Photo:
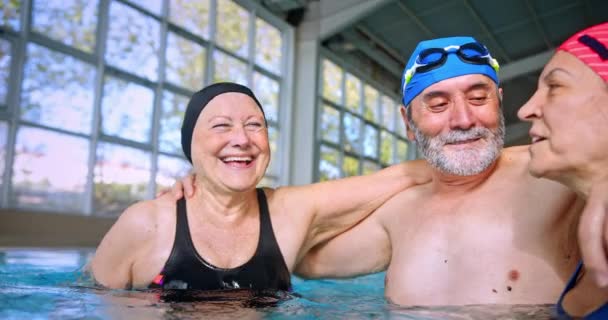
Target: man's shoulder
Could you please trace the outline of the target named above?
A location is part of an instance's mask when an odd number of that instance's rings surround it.
[[[506,162],[511,165],[518,166],[526,166],[526,170],[528,164],[530,160],[529,145],[524,145],[522,146],[515,146],[504,148],[501,154],[501,161]]]
[[[557,182],[542,178],[538,178],[531,175],[528,167],[531,157],[529,151],[529,145],[517,146],[506,148],[502,152],[500,161],[505,173],[511,178],[518,178],[513,181],[520,187],[526,188],[530,190],[535,190],[535,192],[542,192],[559,196],[572,193],[568,188]]]
[[[523,179],[533,179],[529,172],[528,166],[530,161],[529,146],[525,145],[526,146],[514,146],[503,149],[498,160],[498,169],[499,175],[507,175],[514,178]]]

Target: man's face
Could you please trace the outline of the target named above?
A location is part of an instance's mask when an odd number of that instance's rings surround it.
[[[411,102],[411,119],[406,119],[408,123],[408,136],[417,142],[418,148],[428,162],[443,173],[462,176],[474,175],[482,172],[492,165],[499,155],[504,143],[504,118],[500,109],[501,100],[500,93],[493,81],[484,75],[474,74],[447,79],[434,84],[426,89]]]

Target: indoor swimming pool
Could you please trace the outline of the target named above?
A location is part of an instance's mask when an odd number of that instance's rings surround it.
[[[192,294],[187,296],[148,291],[108,290],[95,287],[92,282],[81,270],[91,256],[91,250],[59,250],[5,249],[0,251],[0,319],[225,319],[551,319],[555,309],[548,305],[526,306],[479,306],[426,308],[420,307],[403,308],[389,304],[383,299],[384,279],[383,273],[347,280],[304,280],[293,277],[294,294],[283,294],[271,293],[253,296],[246,292],[237,292],[227,295]]]

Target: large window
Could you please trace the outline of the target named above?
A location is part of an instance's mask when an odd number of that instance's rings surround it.
[[[35,0],[0,0],[0,171],[0,206],[114,216],[136,201],[154,196],[158,189],[170,187],[175,179],[186,175],[191,168],[181,152],[181,123],[189,96],[204,86],[217,81],[234,81],[250,86],[264,106],[269,122],[269,135],[273,161],[262,184],[275,186],[287,180],[280,178],[284,164],[279,162],[283,136],[280,123],[287,80],[284,73],[289,48],[286,36],[291,30],[287,24],[271,16],[252,0],[69,0],[57,1]]]
[[[369,83],[328,59],[324,57],[321,61],[322,79],[320,89],[319,105],[320,111],[318,139],[318,167],[316,179],[321,181],[343,177],[370,173],[392,164],[408,159],[408,143],[405,137],[404,125],[399,113],[399,104],[397,99],[381,92],[381,88],[375,87]]]

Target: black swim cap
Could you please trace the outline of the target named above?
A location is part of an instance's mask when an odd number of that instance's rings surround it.
[[[194,128],[200,114],[206,105],[215,97],[224,93],[235,92],[245,94],[253,99],[263,113],[265,123],[267,124],[263,108],[251,90],[247,87],[239,84],[227,82],[211,84],[210,85],[193,94],[189,101],[185,114],[181,130],[181,141],[184,154],[192,164],[191,151],[191,146]]]

